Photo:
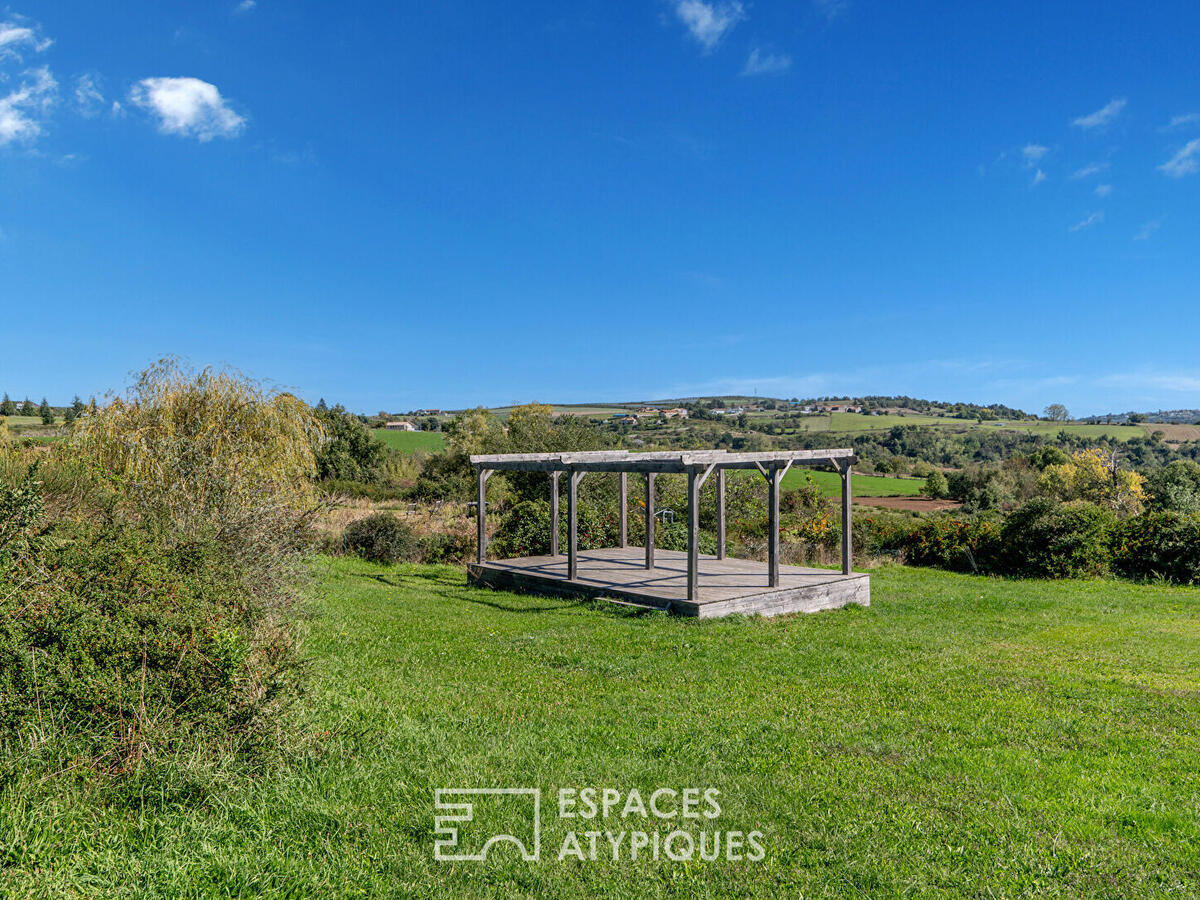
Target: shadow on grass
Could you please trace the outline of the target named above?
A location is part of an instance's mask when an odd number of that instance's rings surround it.
[[[523,606],[471,595],[487,595],[499,597],[504,595],[486,588],[473,588],[456,577],[430,573],[382,573],[352,573],[354,577],[375,582],[389,588],[402,588],[406,583],[425,582],[421,586],[427,592],[444,599],[486,606],[500,611],[520,613],[531,613],[552,612],[586,605],[592,601],[584,599],[575,600],[562,597],[556,605],[540,606]],[[538,596],[530,594],[520,596]]]

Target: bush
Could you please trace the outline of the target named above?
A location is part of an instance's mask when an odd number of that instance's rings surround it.
[[[932,499],[943,499],[949,496],[949,485],[946,477],[943,472],[933,471],[927,476],[921,492],[923,495]]]
[[[995,519],[986,518],[962,519],[946,516],[936,516],[916,523],[903,538],[901,545],[906,561],[914,565],[938,567],[954,571],[975,573],[994,570],[1000,541],[1000,527]]]
[[[1147,480],[1147,491],[1151,502],[1157,509],[1187,513],[1200,512],[1200,464],[1192,460],[1174,460],[1151,474]]]
[[[1188,514],[1168,511],[1164,512],[1148,512],[1123,522],[1116,535],[1116,567],[1121,574],[1138,578],[1162,578],[1183,584],[1200,584],[1200,514]]]
[[[92,767],[115,773],[131,772],[147,760],[184,753],[191,758],[252,750],[271,751],[284,708],[299,689],[300,665],[286,619],[265,608],[255,597],[254,578],[215,540],[181,541],[163,529],[125,522],[47,527],[31,535],[27,517],[23,537],[6,536],[0,564],[0,739],[32,748],[59,748],[59,758],[85,759]],[[29,502],[20,504],[37,515]]]
[[[1112,543],[1118,524],[1117,516],[1109,510],[1083,501],[1061,503],[1045,498],[1036,498],[1010,514],[1002,530],[1002,562],[1005,573],[1033,577],[1060,578],[1108,575],[1112,567]]]
[[[421,540],[409,526],[393,515],[386,513],[377,513],[352,523],[345,529],[344,542],[347,549],[370,561],[385,564],[391,564],[403,561],[419,561],[422,555]]]
[[[258,739],[283,727],[282,710],[299,689],[299,663],[292,636],[297,594],[311,540],[313,447],[321,432],[306,405],[290,395],[270,393],[235,373],[206,370],[193,375],[168,359],[146,371],[128,394],[80,418],[69,441],[46,454],[0,447],[0,484],[15,485],[15,473],[37,454],[44,463],[0,499],[3,517],[21,523],[0,536],[0,740],[26,747],[84,744],[78,751],[92,766],[131,771],[149,757],[200,757],[234,748],[278,744]],[[47,516],[29,505],[45,501]],[[43,481],[34,495],[27,489],[34,480]]]

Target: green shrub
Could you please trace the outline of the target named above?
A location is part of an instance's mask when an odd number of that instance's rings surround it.
[[[927,477],[921,492],[923,495],[932,499],[942,499],[949,496],[949,485],[945,474],[939,471],[933,471]]]
[[[345,529],[344,542],[347,549],[370,561],[385,564],[390,564],[403,561],[417,561],[421,559],[422,541],[409,526],[393,515],[380,512],[354,522]]]
[[[1200,514],[1189,514],[1168,511],[1164,512],[1147,512],[1122,522],[1116,533],[1116,568],[1122,574],[1137,578],[1161,578],[1183,584],[1200,584]]]
[[[1200,512],[1200,464],[1192,460],[1175,460],[1155,471],[1148,477],[1146,486],[1148,495],[1152,504],[1159,509],[1187,513]]]
[[[1108,574],[1112,567],[1112,542],[1119,523],[1115,514],[1104,508],[1081,501],[1062,503],[1045,498],[1035,498],[1014,511],[1005,522],[1001,535],[1003,571],[1007,574],[1035,577],[1058,578],[1097,576]]]
[[[990,571],[995,568],[1000,542],[1000,526],[995,519],[981,517],[965,519],[939,515],[916,523],[900,542],[906,561],[914,565],[937,567],[962,572]]]
[[[34,748],[61,743],[61,756],[86,758],[92,767],[112,772],[130,772],[149,759],[165,759],[181,749],[190,757],[269,749],[285,708],[299,688],[300,665],[285,619],[254,600],[252,577],[227,555],[219,540],[177,540],[168,532],[128,523],[54,526],[30,549],[18,551],[0,571],[0,739]]]
[[[514,558],[547,555],[550,551],[550,505],[548,501],[536,500],[526,500],[514,504],[502,517],[499,526],[489,542],[490,551],[499,558]]]

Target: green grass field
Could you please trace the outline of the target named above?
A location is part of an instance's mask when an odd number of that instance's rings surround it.
[[[388,446],[408,454],[420,452],[437,452],[445,449],[445,441],[444,434],[440,432],[419,432],[389,431],[385,429],[372,429],[374,436]]]
[[[3,417],[11,428],[43,427],[41,416],[24,416],[16,415],[14,416]],[[63,421],[61,416],[56,416],[55,423],[60,425]]]
[[[854,474],[852,479],[852,491],[855,496],[871,497],[918,496],[924,484],[924,479],[900,478]],[[841,488],[841,477],[834,472],[822,470],[806,470],[791,468],[783,478],[783,489],[798,489],[804,482],[806,475],[810,475],[825,496],[833,497],[840,496]]]
[[[1002,581],[891,566],[873,573],[873,606],[771,620],[686,621],[607,606],[469,589],[459,569],[321,562],[316,616],[306,626],[313,684],[300,712],[304,737],[295,757],[250,779],[232,768],[207,785],[117,793],[88,781],[37,782],[14,771],[0,785],[0,893],[16,897],[770,897],[1176,897],[1200,893],[1200,591],[1102,581],[1065,583]],[[440,787],[537,787],[543,791],[541,861],[519,862],[511,846],[498,845],[486,862],[437,862],[433,856],[433,792]],[[669,832],[762,831],[762,861],[629,860],[627,840],[616,862],[601,836],[596,861],[556,860],[568,830]],[[719,790],[716,820],[560,819],[555,792],[586,787],[638,790],[645,798],[658,788]],[[518,809],[486,818],[489,832],[529,833],[529,816]]]

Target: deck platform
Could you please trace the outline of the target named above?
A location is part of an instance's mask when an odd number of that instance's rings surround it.
[[[579,551],[577,578],[569,581],[567,556],[542,556],[471,563],[468,567],[470,583],[501,589],[590,597],[607,597],[687,616],[705,618],[737,613],[766,616],[840,608],[850,604],[870,606],[869,575],[857,573],[844,575],[837,571],[780,565],[778,586],[770,588],[768,573],[762,562],[700,555],[698,599],[687,600],[688,553],[656,549],[654,569],[646,570],[644,548],[632,547]]]

